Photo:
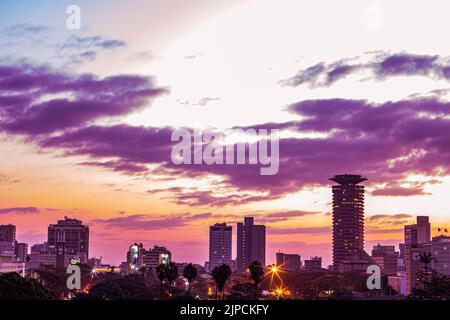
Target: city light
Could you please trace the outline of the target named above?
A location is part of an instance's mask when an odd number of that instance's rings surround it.
[[[283,286],[284,284],[284,282],[282,278],[281,277],[281,273],[283,273],[282,266],[283,265],[278,265],[274,264],[268,268],[268,270],[265,275],[266,276],[270,276],[270,280],[269,287],[271,289],[275,286]]]
[[[287,287],[282,286],[278,286],[272,291],[272,295],[276,297],[277,299],[281,299],[291,295],[291,293],[288,289]]]
[[[92,268],[90,272],[91,278],[93,278],[97,275],[97,271],[95,267],[93,268]]]

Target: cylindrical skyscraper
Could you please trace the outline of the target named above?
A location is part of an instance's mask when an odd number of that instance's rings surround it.
[[[360,175],[343,174],[345,175],[337,175],[329,179],[339,184],[332,186],[333,198],[333,268],[338,271],[339,265],[342,261],[347,261],[359,255],[363,251],[364,245],[364,186],[358,184],[368,179]]]

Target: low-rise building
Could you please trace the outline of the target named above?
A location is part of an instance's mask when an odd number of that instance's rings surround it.
[[[295,272],[300,271],[302,267],[301,256],[297,254],[286,254],[281,252],[277,252],[279,253],[276,253],[276,265],[280,267],[282,270]]]
[[[312,257],[308,260],[305,260],[304,263],[304,271],[312,272],[313,271],[321,271],[322,269],[322,258],[320,257],[314,256],[316,257]]]

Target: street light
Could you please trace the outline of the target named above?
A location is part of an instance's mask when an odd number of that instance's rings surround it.
[[[286,297],[284,296],[289,296],[291,294],[287,287],[283,287],[283,285],[279,285],[281,286],[277,286],[275,290],[271,293],[278,299]]]
[[[275,282],[279,282],[280,286],[283,286],[284,283],[280,275],[283,271],[282,268],[281,270],[282,265],[278,265],[274,264],[271,266],[269,266],[268,270],[265,275],[270,275],[270,288],[273,288],[273,286]],[[278,281],[274,281],[274,278],[278,279]]]

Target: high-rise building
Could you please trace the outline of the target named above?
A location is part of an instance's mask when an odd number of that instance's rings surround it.
[[[16,226],[11,224],[7,225],[0,225],[0,241],[15,242],[16,240]]]
[[[425,252],[429,254],[432,250],[430,240],[430,233],[431,228],[428,216],[417,216],[416,220],[416,224],[408,225],[404,226],[405,259],[404,259],[406,274],[406,293],[409,294],[418,286],[417,278],[417,274],[423,270],[423,265],[420,261],[420,255]]]
[[[15,245],[15,255],[18,262],[26,262],[28,253],[28,244],[24,243],[20,243],[16,242]]]
[[[211,270],[218,266],[222,264],[228,264],[231,268],[232,256],[232,227],[225,224],[227,223],[218,223],[210,226],[209,235],[209,267]]]
[[[397,266],[399,253],[395,251],[395,246],[386,246],[378,244],[378,245],[374,246],[372,252],[372,258],[385,274],[389,276],[393,276],[397,274]]]
[[[320,257],[314,256],[316,257],[312,257],[309,259],[304,261],[304,270],[310,272],[317,271],[321,271],[322,269],[322,258]]]
[[[254,217],[244,217],[244,223],[237,223],[237,271],[242,272],[247,269],[251,262],[256,261],[260,262],[265,267],[265,256],[266,238],[265,240],[266,229],[264,225],[254,225]]]
[[[277,252],[279,253],[276,253],[276,265],[281,267],[280,268],[283,270],[295,272],[300,271],[302,267],[301,259],[300,255],[296,254],[286,254],[281,252]]]
[[[344,174],[335,176],[329,180],[336,182],[337,185],[332,186],[333,198],[333,267],[337,271],[341,262],[355,260],[355,257],[360,257],[364,249],[364,186],[358,184],[368,179],[360,175]]]
[[[81,263],[88,263],[89,243],[89,228],[81,223],[82,221],[65,217],[64,220],[58,220],[57,224],[51,224],[48,228],[48,243],[50,252],[56,254],[56,268],[62,268],[67,267],[71,259],[76,258],[80,259]]]
[[[431,252],[434,258],[433,262],[435,271],[441,274],[445,275],[450,276],[450,236],[440,235],[432,238],[431,245]]]
[[[430,242],[430,231],[431,227],[429,221],[429,216],[417,216],[416,224],[408,225],[404,226],[405,245],[414,244],[421,244]]]

